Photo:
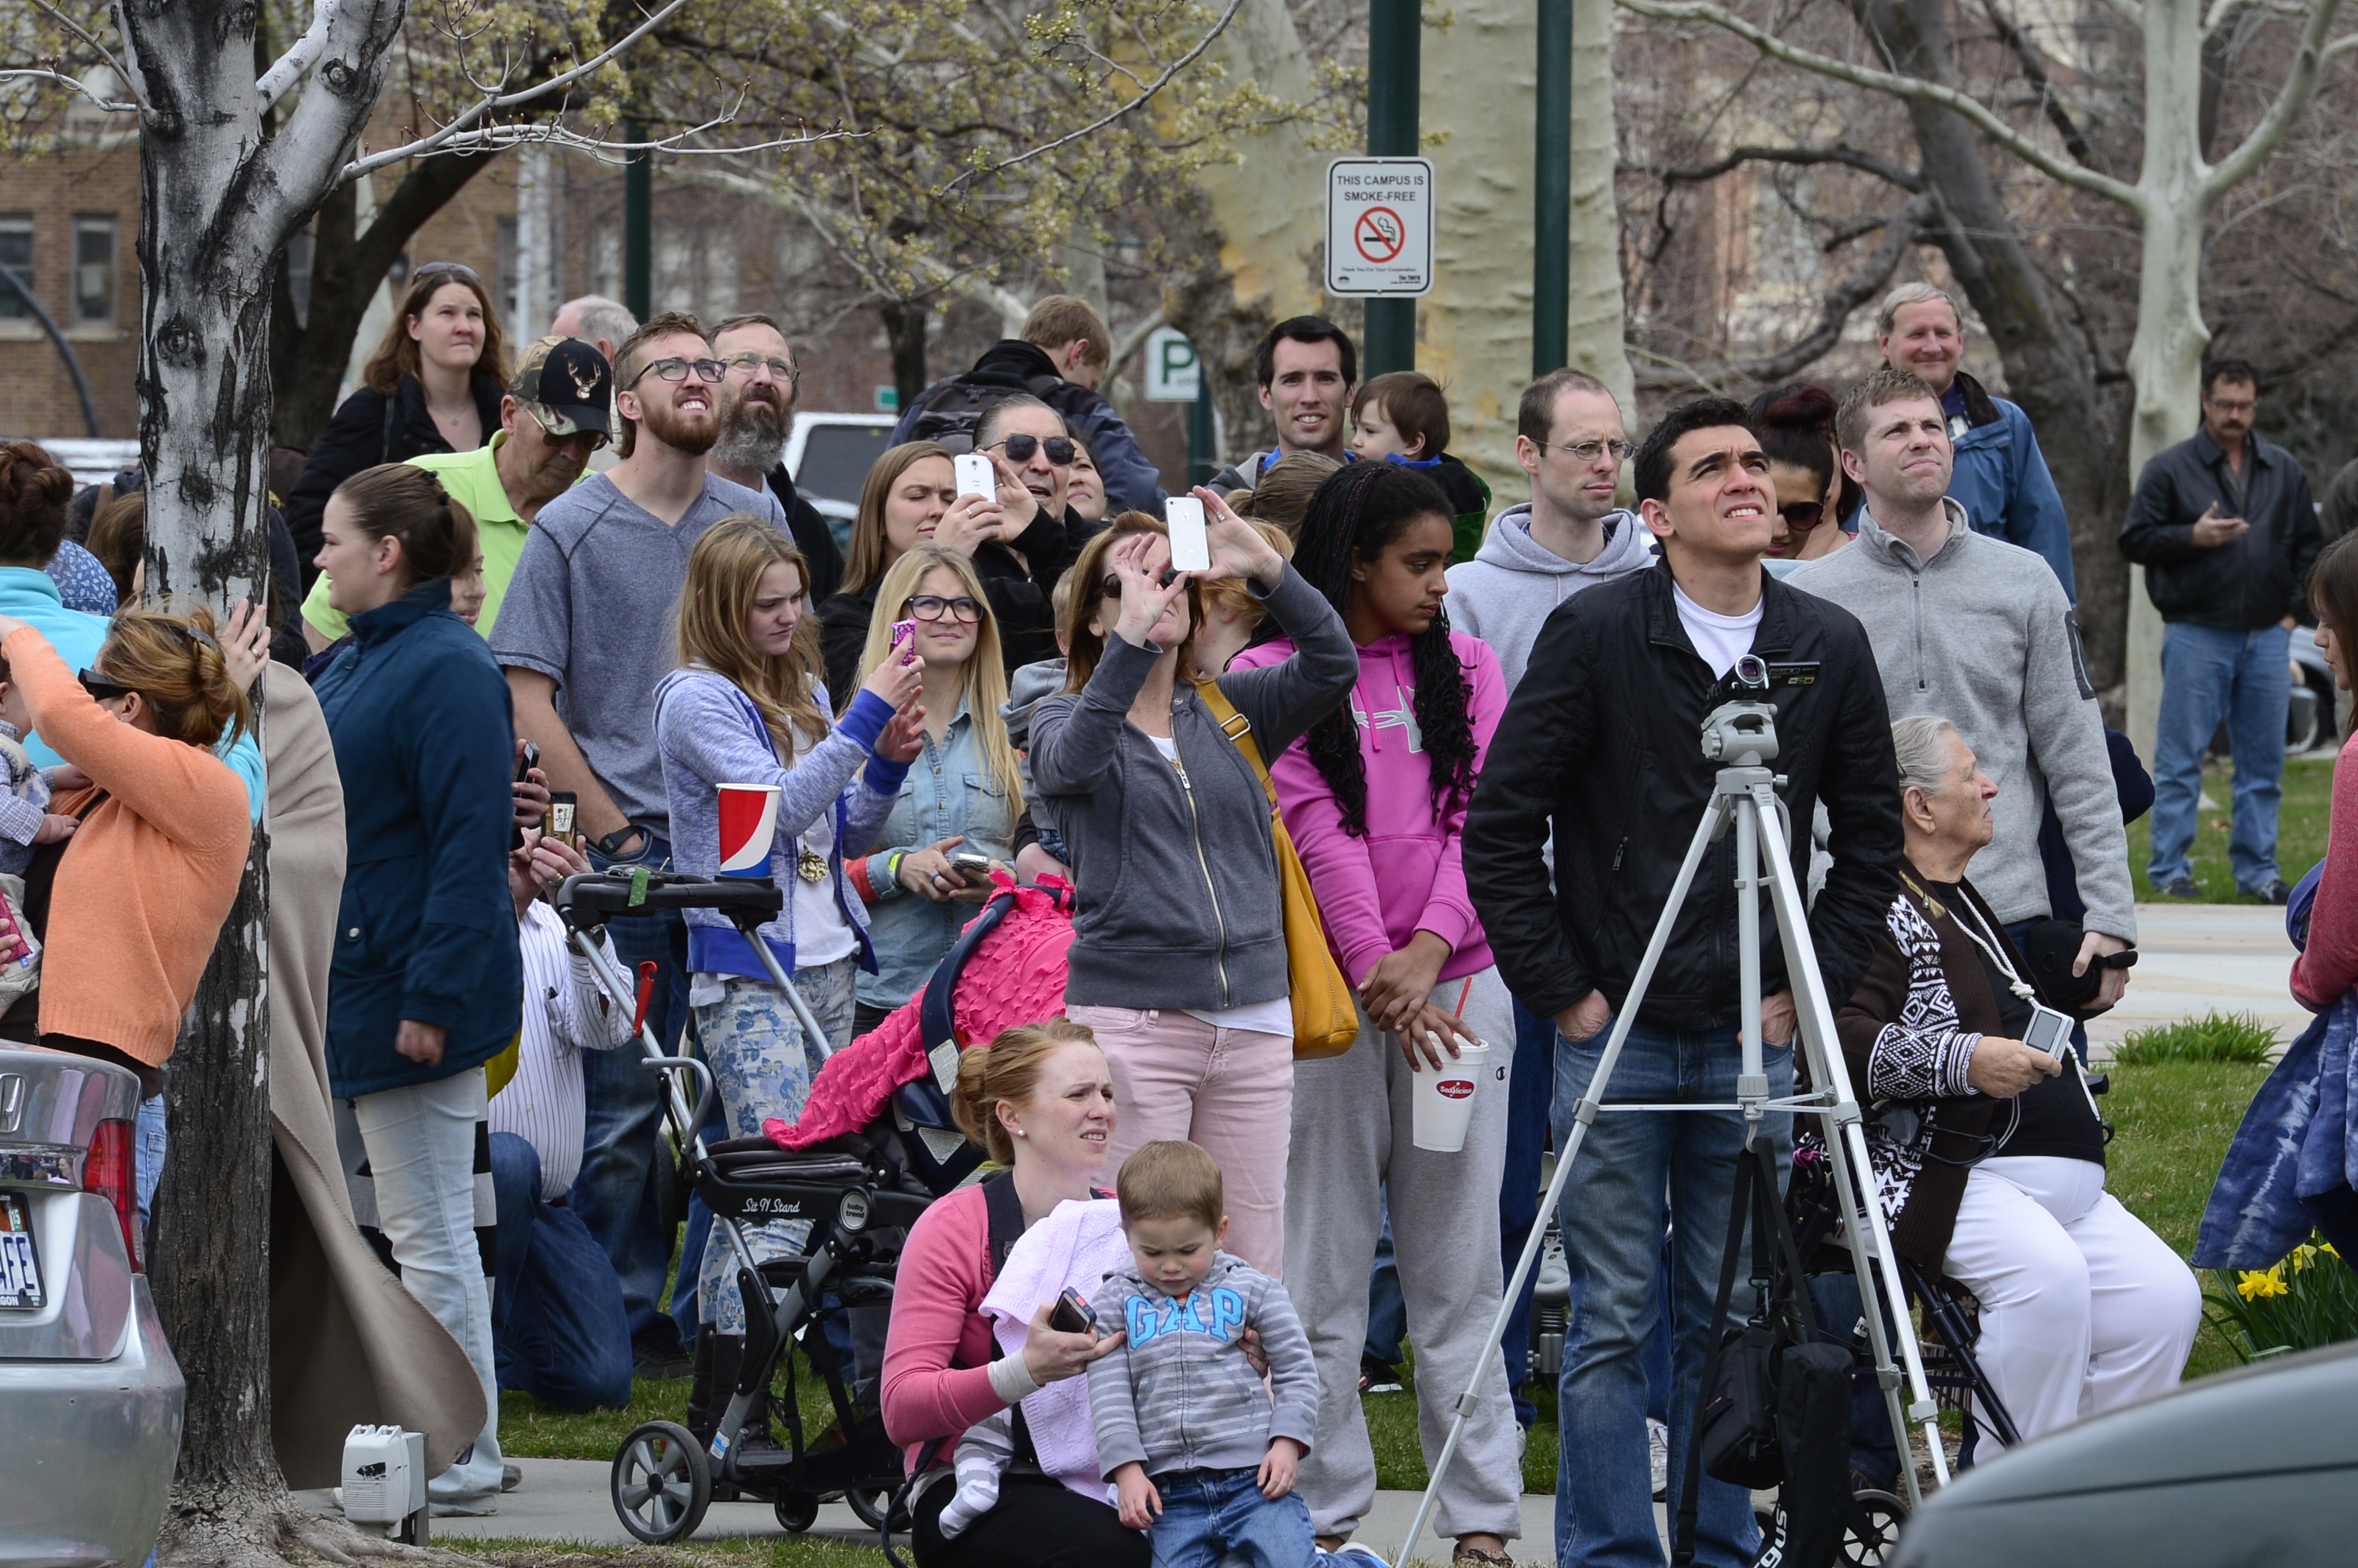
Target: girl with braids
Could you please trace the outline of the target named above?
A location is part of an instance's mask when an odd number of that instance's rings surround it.
[[[1298,1476],[1322,1547],[1333,1551],[1373,1503],[1377,1473],[1357,1389],[1385,1190],[1410,1335],[1416,1349],[1422,1429],[1430,1440],[1447,1428],[1457,1391],[1474,1386],[1479,1402],[1441,1496],[1437,1528],[1458,1540],[1457,1563],[1505,1563],[1503,1542],[1520,1534],[1519,1433],[1499,1357],[1481,1358],[1501,1292],[1498,1207],[1514,1028],[1509,1000],[1467,892],[1459,853],[1466,811],[1508,694],[1496,654],[1477,638],[1451,631],[1443,608],[1454,537],[1451,502],[1430,478],[1398,465],[1360,461],[1323,481],[1304,515],[1293,561],[1340,617],[1358,652],[1356,685],[1271,766],[1285,824],[1305,863],[1336,958],[1359,993],[1361,1033],[1343,1055],[1298,1063],[1288,1172],[1286,1283],[1311,1334],[1322,1389],[1317,1431]],[[1420,1073],[1444,1065],[1459,1035],[1492,1044],[1463,1151],[1439,1153],[1413,1146],[1411,1111]],[[1237,672],[1289,657],[1282,637],[1240,654]]]
[[[1241,579],[1300,649],[1250,671],[1230,670],[1215,684],[1269,757],[1278,753],[1345,695],[1357,665],[1336,613],[1283,557],[1209,490],[1199,487],[1211,549],[1209,572],[1171,574],[1165,524],[1143,513],[1125,513],[1083,546],[1074,569],[1065,627],[1068,655],[1064,692],[1039,700],[1030,719],[1032,794],[1062,832],[1078,897],[1065,994],[1068,1017],[1089,1027],[1107,1054],[1120,1108],[1111,1165],[1149,1141],[1187,1138],[1222,1162],[1232,1224],[1228,1249],[1272,1276],[1283,1267],[1287,1133],[1294,1074],[1288,953],[1267,794],[1180,661],[1200,616],[1197,579]]]

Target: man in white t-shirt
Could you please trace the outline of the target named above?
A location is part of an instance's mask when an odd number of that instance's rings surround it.
[[[1828,994],[1846,1000],[1866,970],[1897,883],[1901,839],[1897,770],[1882,686],[1866,633],[1848,611],[1768,578],[1760,564],[1775,526],[1775,492],[1741,404],[1709,398],[1666,411],[1633,460],[1639,515],[1662,549],[1661,564],[1584,590],[1550,614],[1498,729],[1518,743],[1493,749],[1468,815],[1462,852],[1468,888],[1509,989],[1556,1025],[1554,1131],[1562,1148],[1710,797],[1717,766],[1701,752],[1701,726],[1739,654],[1819,665],[1816,683],[1774,693],[1792,862],[1806,867],[1814,808],[1826,805],[1833,863],[1810,920]],[[1739,1112],[1596,1116],[1567,1180],[1560,1214],[1574,1304],[1557,1407],[1566,1414],[1557,1492],[1556,1562],[1583,1568],[1659,1558],[1661,1549],[1645,1464],[1647,1396],[1641,1353],[1668,1290],[1673,1319],[1671,1454],[1684,1453],[1705,1350],[1717,1336],[1712,1297],[1746,1126]],[[1617,1102],[1726,1104],[1740,1067],[1737,914],[1733,836],[1708,849],[1631,1027],[1606,1098]],[[1773,1096],[1792,1092],[1794,1014],[1785,954],[1765,909],[1761,949],[1763,1065]],[[1721,1568],[1751,1564],[1759,1537],[1745,1488],[1707,1479],[1699,1497],[1698,1561]],[[1781,1158],[1790,1147],[1790,1115],[1770,1115],[1764,1129]],[[1682,1465],[1668,1474],[1670,1510],[1682,1507]],[[1662,1237],[1673,1220],[1672,1268],[1664,1279]],[[1553,832],[1553,877],[1541,854]]]

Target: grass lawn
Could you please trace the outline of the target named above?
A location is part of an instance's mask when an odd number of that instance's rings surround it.
[[[2315,755],[2289,758],[2285,764],[2278,819],[2277,867],[2289,886],[2324,858],[2334,753],[2325,751]],[[2203,902],[2255,903],[2258,901],[2238,892],[2229,867],[2228,854],[2233,783],[2229,770],[2208,765],[2203,775],[2202,795],[2212,805],[2199,808],[2197,835],[2190,856]],[[2128,827],[2130,857],[2137,899],[2151,900],[2158,896],[2146,877],[2150,853],[2150,815]]]
[[[591,1547],[574,1542],[514,1540],[455,1544],[447,1537],[437,1543],[447,1550],[464,1550],[469,1556],[499,1568],[561,1568],[569,1563],[593,1568],[882,1568],[887,1561],[876,1547],[826,1539],[782,1537],[696,1540],[684,1545]],[[907,1558],[904,1541],[895,1546]]]

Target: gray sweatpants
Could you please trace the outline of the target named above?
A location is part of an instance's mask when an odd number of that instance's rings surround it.
[[[1387,1184],[1399,1275],[1414,1355],[1422,1444],[1429,1464],[1444,1444],[1458,1396],[1472,1383],[1502,1294],[1498,1212],[1515,1029],[1508,991],[1492,968],[1441,985],[1432,997],[1493,1047],[1463,1152],[1441,1153],[1415,1149],[1412,1137],[1412,1076],[1395,1037],[1361,1019],[1361,1032],[1347,1054],[1324,1060],[1296,1062],[1287,1187],[1285,1283],[1311,1340],[1321,1382],[1315,1444],[1300,1466],[1298,1485],[1319,1536],[1349,1537],[1373,1502],[1378,1475],[1357,1388],[1367,1326],[1369,1280]],[[1479,1366],[1478,1403],[1440,1495],[1435,1527],[1444,1538],[1487,1531],[1511,1541],[1520,1537],[1521,1479],[1517,1426],[1499,1356],[1493,1348]]]

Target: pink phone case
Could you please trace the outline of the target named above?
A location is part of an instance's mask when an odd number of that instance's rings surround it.
[[[891,623],[892,646],[895,649],[906,648],[913,643],[916,622],[913,620],[899,620]],[[914,654],[913,649],[904,654],[902,662],[905,664]]]

